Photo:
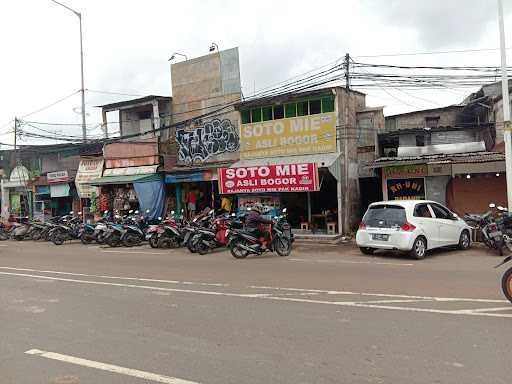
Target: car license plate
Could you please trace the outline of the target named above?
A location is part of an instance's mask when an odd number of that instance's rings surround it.
[[[372,237],[373,240],[384,241],[388,241],[389,235],[387,234],[373,234]]]

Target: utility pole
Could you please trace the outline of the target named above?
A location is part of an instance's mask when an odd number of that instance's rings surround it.
[[[14,119],[14,148],[16,164],[18,163],[17,144],[17,134],[18,120],[16,116]]]
[[[509,90],[506,59],[505,36],[503,10],[502,0],[498,0],[498,15],[499,23],[500,41],[501,63],[502,102],[503,104],[503,126],[505,149],[506,176],[507,192],[507,205],[510,210],[512,207],[512,136],[511,132],[512,128],[510,120],[510,109]]]
[[[86,129],[86,122],[85,99],[84,74],[83,42],[82,29],[82,18],[81,13],[76,11],[69,7],[55,0],[50,0],[53,2],[68,10],[73,13],[78,17],[79,21],[80,43],[80,57],[81,79],[81,90],[80,88],[81,96],[81,108],[82,126],[82,130],[83,140],[85,143],[87,134]]]
[[[344,144],[344,204],[343,227],[345,232],[348,233],[350,226],[350,193],[349,170],[348,137],[349,112],[350,92],[350,56],[346,52],[344,65],[345,69],[345,90],[346,94],[344,106]]]

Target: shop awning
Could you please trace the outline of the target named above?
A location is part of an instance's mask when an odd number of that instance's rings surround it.
[[[340,170],[341,166],[338,160],[341,155],[340,153],[330,153],[326,154],[314,154],[308,155],[273,157],[258,159],[248,159],[240,160],[230,166],[230,168],[255,166],[264,165],[278,165],[294,163],[298,164],[303,163],[316,163],[318,168],[328,168],[331,174],[338,180],[341,174]]]
[[[182,183],[189,182],[196,182],[218,180],[217,173],[210,170],[207,171],[178,173],[168,174],[165,177],[165,183],[170,184]]]
[[[157,181],[161,179],[161,174],[142,174],[140,175],[114,176],[105,176],[97,178],[87,182],[86,184],[95,186],[108,185],[125,184],[136,183],[134,182],[141,183],[148,182]]]

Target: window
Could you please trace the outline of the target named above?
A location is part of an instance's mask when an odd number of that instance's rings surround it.
[[[285,116],[286,118],[295,117],[297,116],[296,107],[296,103],[285,104]]]
[[[284,116],[284,106],[282,105],[278,105],[274,106],[274,118],[275,120],[282,119]]]
[[[242,110],[241,112],[241,116],[242,124],[246,124],[251,122],[250,110]]]
[[[334,97],[325,97],[321,99],[322,109],[322,113],[331,112],[335,111],[334,110]]]
[[[370,207],[364,216],[362,222],[367,226],[371,227],[375,227],[390,228],[396,226],[401,226],[407,221],[406,216],[406,212],[404,208],[400,206],[396,205],[376,205]]]
[[[445,208],[440,205],[436,204],[430,204],[431,207],[436,217],[436,218],[443,219],[450,219],[452,218],[452,214]]]
[[[309,114],[308,107],[308,101],[297,102],[297,116],[304,116]]]
[[[152,117],[152,112],[150,111],[141,111],[143,112],[139,112],[138,116],[140,120],[149,119],[153,118]]]
[[[321,113],[321,100],[319,99],[317,100],[310,100],[309,103],[309,114],[314,115],[312,114],[317,114]]]
[[[416,135],[416,146],[421,146],[419,147],[425,146],[425,138],[423,134],[419,135]]]
[[[440,117],[438,116],[434,116],[436,117],[425,117],[425,127],[434,128],[439,127]]]
[[[261,122],[262,120],[261,108],[251,109],[251,115],[252,121],[253,123],[257,122]]]
[[[415,206],[414,213],[414,217],[432,218],[432,216],[427,204],[419,204]]]
[[[265,121],[272,120],[273,118],[272,110],[272,106],[262,107],[262,120]]]

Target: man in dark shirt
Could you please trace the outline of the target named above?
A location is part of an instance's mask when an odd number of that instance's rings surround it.
[[[259,230],[259,224],[271,224],[273,220],[265,219],[261,214],[263,210],[263,205],[260,203],[255,203],[251,208],[246,218],[246,229],[250,232],[256,237],[259,238],[263,236],[267,241],[267,234]]]

